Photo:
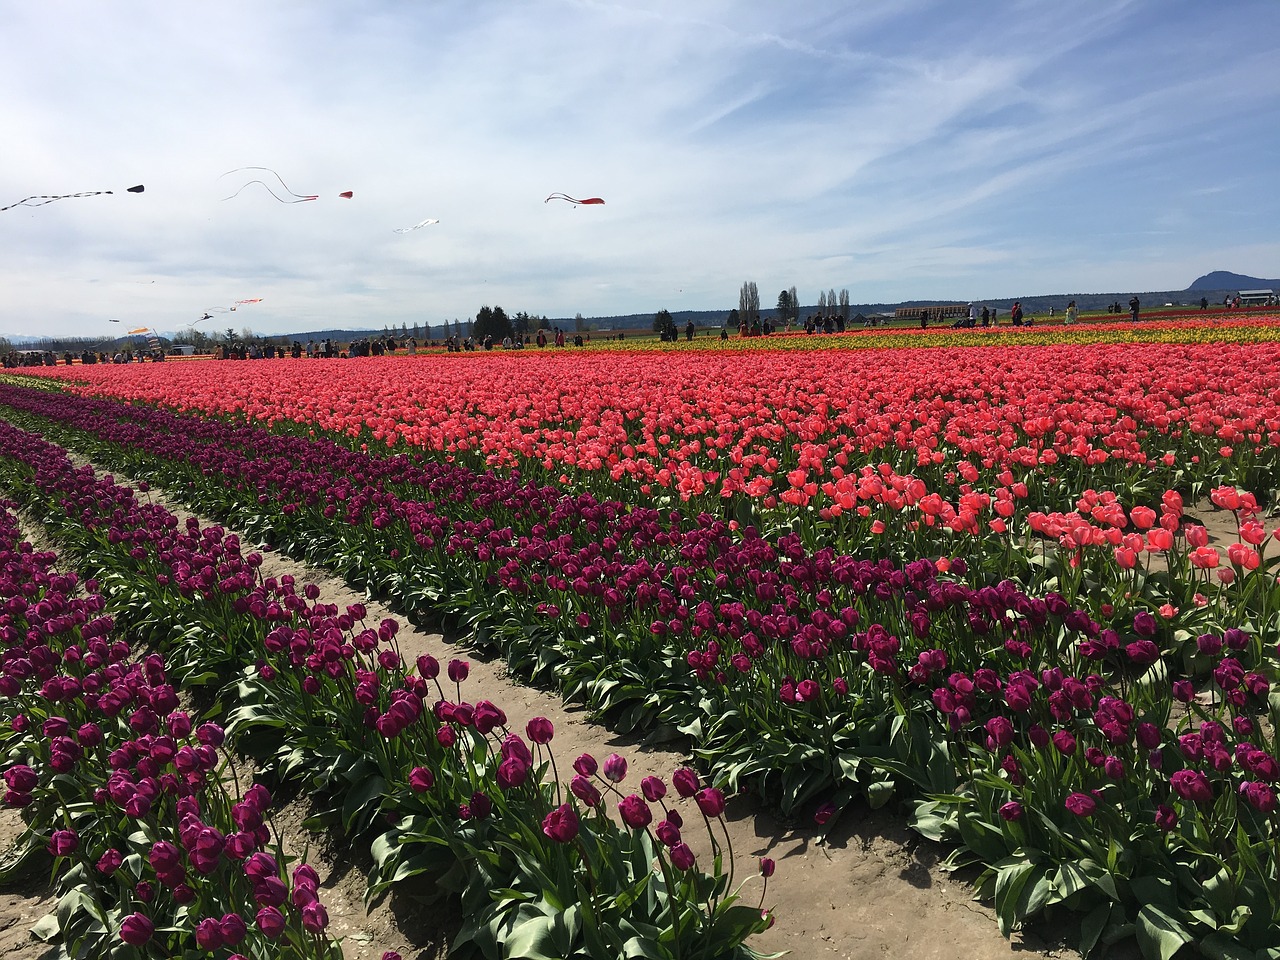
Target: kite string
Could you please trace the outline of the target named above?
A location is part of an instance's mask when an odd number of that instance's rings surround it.
[[[285,199],[276,194],[268,184],[261,180],[254,179],[243,185],[233,194],[227,197],[222,198],[223,202],[235,198],[245,189],[249,186],[255,184],[261,184],[269,194],[280,203],[291,204],[302,202],[310,201],[318,199],[318,195],[300,195],[289,193],[297,199],[289,200]]]
[[[282,203],[293,203],[319,199],[317,195],[300,195],[293,191],[288,186],[278,172],[271,168],[259,166],[248,166],[240,168],[236,168],[220,175],[219,180],[233,173],[251,170],[260,170],[272,174],[287,194],[298,199],[292,200],[284,200],[264,181],[260,179],[251,180],[243,185],[232,195],[223,199],[228,200],[237,196],[246,187],[254,183],[260,184],[276,199]]]

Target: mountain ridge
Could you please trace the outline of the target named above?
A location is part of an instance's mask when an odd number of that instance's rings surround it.
[[[1238,290],[1249,289],[1270,289],[1275,290],[1280,288],[1280,279],[1262,279],[1220,270],[1211,272],[1198,278],[1188,287],[1186,291],[1220,291],[1234,289]]]

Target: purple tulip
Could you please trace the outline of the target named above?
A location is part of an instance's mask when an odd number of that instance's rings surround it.
[[[656,834],[659,840],[667,847],[671,847],[680,842],[681,838],[679,826],[669,818],[659,821],[655,830]]]
[[[257,852],[248,857],[244,862],[242,869],[245,875],[253,879],[278,876],[279,871],[277,863],[273,856],[264,852]]]
[[[592,782],[580,774],[576,774],[570,782],[570,791],[585,805],[592,808],[598,807],[602,801],[602,795]]]
[[[59,829],[52,833],[48,846],[49,853],[56,857],[67,857],[79,847],[79,836],[74,830]]]
[[[695,796],[695,801],[701,812],[708,818],[716,818],[721,816],[725,809],[725,801],[723,793],[718,788],[708,787],[698,792]]]
[[[554,732],[553,722],[544,717],[535,717],[528,722],[526,732],[529,740],[534,743],[544,745],[551,742]]]
[[[476,730],[483,735],[487,735],[495,728],[505,725],[507,718],[504,712],[490,701],[482,700],[475,703],[473,722]]]
[[[243,918],[238,913],[227,913],[220,919],[219,924],[223,942],[226,946],[233,947],[239,944],[247,934],[247,927]]]
[[[5,771],[3,776],[10,789],[17,793],[30,793],[35,789],[39,781],[38,776],[32,768],[24,764],[18,764]]]
[[[258,910],[255,920],[256,925],[268,939],[274,940],[284,932],[286,925],[284,916],[276,906],[265,906]]]
[[[150,940],[154,932],[154,925],[148,917],[138,911],[124,918],[121,924],[120,937],[124,942],[134,946],[143,946]]]
[[[570,843],[577,837],[579,829],[579,817],[569,804],[562,804],[547,814],[543,821],[542,828],[545,835],[557,843]]]
[[[693,797],[700,788],[699,780],[695,771],[688,767],[679,767],[672,775],[672,783],[680,797],[686,799]]]
[[[321,933],[328,925],[329,919],[326,909],[319,901],[316,900],[306,904],[301,910],[303,928],[312,933]]]
[[[643,799],[632,793],[619,802],[618,807],[621,816],[625,824],[632,829],[640,829],[645,827],[652,821],[652,812]]]
[[[409,774],[409,784],[414,793],[423,793],[431,790],[434,784],[434,776],[431,770],[424,767],[414,767]]]
[[[502,761],[497,768],[495,779],[499,787],[505,791],[519,787],[527,780],[531,767],[521,758],[513,756]]]
[[[628,766],[626,759],[616,753],[608,755],[603,766],[603,771],[605,778],[614,783],[621,782],[625,777],[627,772]]]
[[[1203,803],[1210,802],[1213,798],[1213,789],[1206,777],[1198,771],[1187,769],[1174,772],[1169,779],[1172,790],[1181,798],[1196,803]]]
[[[688,870],[693,868],[695,864],[695,858],[693,853],[686,843],[681,842],[676,844],[669,849],[669,855],[673,866],[680,870]]]
[[[644,797],[650,802],[656,803],[662,800],[666,794],[666,784],[660,779],[653,776],[645,776],[641,782],[641,787]]]
[[[1087,794],[1077,792],[1069,795],[1063,803],[1067,810],[1079,817],[1088,817],[1095,812],[1097,804],[1093,797]]]
[[[197,946],[206,951],[215,951],[224,944],[219,922],[216,918],[205,918],[198,922],[195,929],[195,937]]]

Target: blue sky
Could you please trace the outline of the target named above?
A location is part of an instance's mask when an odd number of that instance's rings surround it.
[[[113,189],[116,193],[0,212],[0,334],[109,334],[124,324],[174,331],[241,298],[264,301],[207,323],[265,332],[441,321],[473,315],[482,303],[556,317],[735,307],[743,280],[756,281],[765,305],[793,284],[807,305],[823,290],[847,288],[854,303],[923,298],[964,300],[1053,293],[1179,289],[1214,268],[1273,278],[1280,275],[1280,196],[1274,180],[1280,148],[1280,3],[1259,2],[861,2],[516,0],[184,3],[0,0],[0,207],[30,195]],[[258,185],[223,201],[253,175],[221,173],[253,164],[272,168],[313,203],[279,204]],[[605,198],[604,207],[542,202],[552,191]],[[441,223],[404,235],[392,232],[428,217]]]

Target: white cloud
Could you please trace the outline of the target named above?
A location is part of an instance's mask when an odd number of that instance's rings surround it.
[[[147,185],[146,194],[92,197],[0,213],[0,332],[100,333],[110,316],[175,329],[212,307],[253,295],[266,298],[243,320],[263,331],[466,317],[484,302],[561,317],[733,306],[742,278],[755,278],[762,289],[850,287],[854,300],[1075,290],[1183,285],[1208,268],[1264,269],[1279,200],[1257,185],[1269,176],[1280,96],[1276,6],[1170,7],[1147,0],[1068,9],[1038,2],[972,5],[812,2],[793,10],[771,2],[639,3],[301,3],[191,5],[0,0],[1,130],[0,205],[34,194]],[[227,169],[268,165],[315,202],[281,205],[256,186],[227,201]],[[605,196],[606,206],[576,209],[542,200],[550,191]],[[1245,32],[1257,41],[1226,56],[1215,43]],[[406,236],[391,231],[429,216],[441,224]],[[1249,210],[1234,222],[1214,211]]]

